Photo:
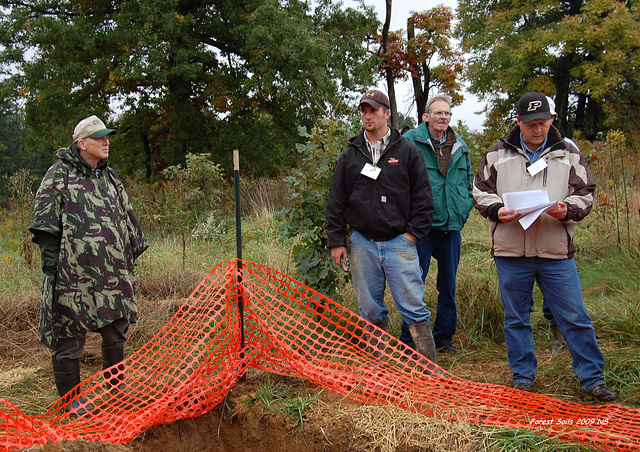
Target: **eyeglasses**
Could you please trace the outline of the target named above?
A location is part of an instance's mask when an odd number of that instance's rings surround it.
[[[451,117],[452,115],[452,113],[447,111],[439,111],[431,113],[431,115],[439,117]]]

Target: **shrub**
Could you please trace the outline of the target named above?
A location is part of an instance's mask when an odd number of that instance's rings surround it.
[[[278,217],[284,220],[282,238],[299,238],[293,249],[293,256],[301,281],[333,299],[342,299],[338,291],[347,280],[347,276],[332,261],[330,251],[327,247],[327,240],[325,230],[325,212],[333,172],[339,156],[346,146],[348,139],[356,134],[357,129],[355,124],[340,123],[333,119],[323,119],[310,134],[305,128],[300,130],[301,135],[309,138],[307,144],[298,144],[298,150],[303,156],[300,167],[290,176],[286,178],[290,188],[287,198],[293,205],[279,212]]]
[[[183,267],[186,259],[186,240],[193,227],[199,223],[204,216],[219,213],[223,193],[223,172],[219,164],[215,164],[209,160],[210,154],[206,153],[198,154],[189,153],[186,157],[186,164],[184,168],[180,165],[171,166],[162,171],[162,175],[168,180],[160,185],[162,197],[165,202],[163,208],[158,214],[159,219],[170,229],[176,227],[182,239],[182,253]]]

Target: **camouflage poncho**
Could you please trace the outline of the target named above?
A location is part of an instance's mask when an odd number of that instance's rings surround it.
[[[57,338],[76,337],[105,326],[122,316],[132,323],[137,321],[137,304],[135,298],[134,260],[149,246],[142,232],[122,183],[115,173],[107,165],[107,160],[101,161],[94,173],[79,156],[75,145],[68,149],[61,149],[58,153],[59,160],[48,169],[37,191],[33,222],[30,227],[36,243],[38,231],[46,232],[60,238],[60,252],[57,264],[57,275],[44,277],[42,295],[40,327],[40,340],[51,349]]]

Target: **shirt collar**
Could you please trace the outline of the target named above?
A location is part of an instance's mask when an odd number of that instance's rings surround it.
[[[542,144],[538,149],[533,152],[529,150],[524,141],[523,138],[522,132],[520,132],[520,141],[522,148],[525,152],[531,162],[534,163],[540,156],[542,152],[545,148],[548,141],[548,134],[547,136]]]
[[[382,144],[386,147],[388,145],[391,135],[391,129],[392,128],[388,127],[387,133],[381,138],[377,140],[377,143],[371,143],[368,138],[366,133],[364,134],[366,142],[367,142],[368,146],[376,146]]]
[[[434,143],[441,147],[446,143],[447,137],[447,130],[444,131],[444,135],[442,139],[439,139],[432,134],[430,130],[429,131],[429,135],[432,141],[434,141]]]

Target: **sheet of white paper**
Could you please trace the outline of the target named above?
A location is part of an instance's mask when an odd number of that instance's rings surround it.
[[[514,210],[523,216],[518,220],[525,230],[529,228],[542,213],[549,207],[557,204],[557,201],[549,202],[548,192],[544,190],[532,190],[528,191],[503,193],[503,198],[506,210]]]
[[[536,212],[541,209],[543,211],[547,208],[553,205],[557,204],[557,200],[556,202],[548,202],[534,206],[530,207],[526,207],[515,209],[517,214],[518,213],[522,215],[528,215]]]
[[[533,212],[523,216],[518,220],[524,230],[528,229],[537,219],[544,211],[547,207],[543,207]],[[553,204],[555,203],[550,203]]]
[[[545,190],[530,190],[527,191],[503,193],[502,196],[507,210],[514,210],[518,211],[520,209],[534,207],[549,202],[548,192]]]

